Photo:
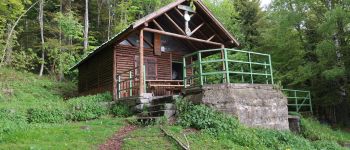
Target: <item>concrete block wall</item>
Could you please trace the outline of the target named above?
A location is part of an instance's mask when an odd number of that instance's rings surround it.
[[[273,85],[259,84],[215,84],[211,85],[205,85],[199,89],[195,90],[185,90],[185,98],[194,102],[195,103],[201,103],[217,109],[217,110],[228,113],[237,117],[241,123],[251,127],[258,127],[274,129],[281,130],[289,130],[288,118],[288,114],[287,99],[280,90],[273,87]]]

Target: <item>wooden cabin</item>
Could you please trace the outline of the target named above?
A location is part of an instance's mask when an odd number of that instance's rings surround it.
[[[73,67],[72,69],[79,69],[78,83],[79,93],[83,95],[99,93],[109,91],[113,93],[115,99],[133,96],[139,96],[145,93],[151,93],[157,96],[167,95],[179,93],[184,86],[184,76],[188,76],[192,73],[191,69],[183,69],[184,65],[194,60],[185,60],[184,56],[200,50],[216,49],[237,47],[239,44],[236,40],[213,15],[201,0],[195,1],[194,4],[196,9],[192,9],[187,0],[177,0],[137,21],[108,41],[104,43]]]

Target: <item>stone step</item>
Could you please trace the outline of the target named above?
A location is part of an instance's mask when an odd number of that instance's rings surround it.
[[[151,100],[151,104],[155,105],[158,104],[171,103],[175,103],[176,99],[174,96],[167,96],[163,97],[155,97]]]
[[[138,122],[145,123],[155,122],[159,120],[161,118],[159,117],[138,117],[137,120]]]
[[[176,114],[176,110],[162,110],[158,111],[154,111],[142,112],[136,115],[139,117],[159,117],[166,116],[164,117],[169,118],[175,115]]]
[[[151,105],[148,107],[148,111],[153,111],[168,110],[176,110],[176,108],[175,104],[171,103],[165,103],[163,104]]]

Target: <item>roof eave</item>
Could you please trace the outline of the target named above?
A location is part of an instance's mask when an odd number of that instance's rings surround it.
[[[90,53],[84,58],[68,70],[70,71],[75,70],[77,68],[91,57],[100,51],[107,46],[121,39],[122,36],[128,34],[131,30],[132,32],[133,26],[134,25],[130,25],[130,26],[119,33],[109,40],[105,42],[98,47],[93,51]]]

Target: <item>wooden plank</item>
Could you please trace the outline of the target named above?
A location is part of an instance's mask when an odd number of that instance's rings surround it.
[[[153,22],[160,30],[165,31],[155,19],[152,20]]]
[[[207,41],[211,41],[216,35],[215,34],[211,36]]]
[[[144,92],[144,80],[145,80],[143,76],[144,72],[143,73],[144,67],[143,68],[144,62],[144,31],[142,28],[140,31],[140,40],[139,40],[140,42],[139,55],[140,53],[139,58],[139,75],[140,73],[139,80],[139,91],[140,97]]]
[[[177,1],[173,2],[166,6],[159,9],[159,10],[152,13],[139,20],[134,23],[133,28],[137,28],[138,27],[146,22],[150,21],[148,20],[153,20],[155,18],[172,9],[173,8],[174,8],[180,4],[186,1],[187,0],[175,0]]]
[[[186,36],[173,33],[162,31],[149,28],[144,28],[144,31],[153,32],[153,33],[157,33],[161,34],[175,37],[189,40],[200,42],[208,44],[210,44],[218,46],[222,47],[220,46],[224,44],[220,43],[219,43],[205,40],[191,37],[188,37]]]
[[[172,24],[176,29],[184,35],[186,35],[186,34],[178,25],[167,13],[164,13],[164,14],[166,17]]]
[[[189,35],[190,36],[191,36],[205,24],[203,23],[201,24],[194,29]]]
[[[154,55],[160,56],[161,54],[161,35],[156,33],[154,33]]]

